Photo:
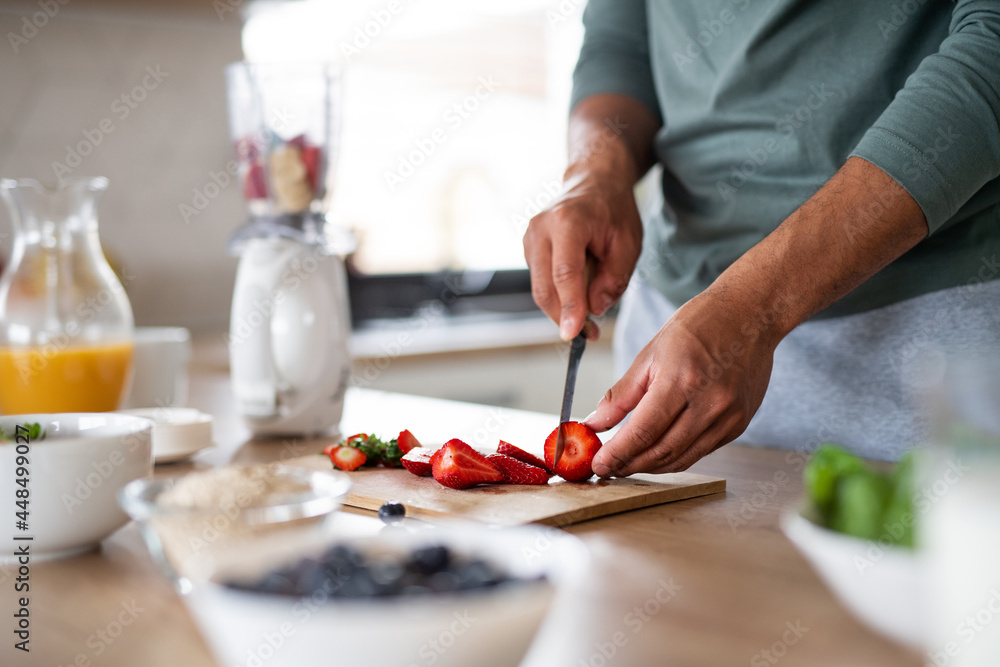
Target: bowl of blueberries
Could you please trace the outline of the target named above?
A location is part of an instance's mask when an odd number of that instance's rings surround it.
[[[183,598],[219,664],[257,666],[413,667],[427,665],[438,667],[517,667],[527,653],[558,592],[584,577],[590,557],[580,540],[556,529],[538,526],[496,528],[472,523],[429,524],[382,513],[382,518],[393,523],[376,535],[306,535],[263,541],[241,557],[216,562],[212,572]]]

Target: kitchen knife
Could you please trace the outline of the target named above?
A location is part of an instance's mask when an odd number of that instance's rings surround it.
[[[578,370],[581,358],[586,346],[585,327],[572,341],[569,356],[567,372],[560,415],[560,419],[553,461],[553,467],[558,464],[563,453],[565,442],[564,424],[570,419]]]

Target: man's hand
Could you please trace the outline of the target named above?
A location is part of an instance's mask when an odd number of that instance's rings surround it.
[[[586,423],[600,432],[618,423],[630,412],[634,411],[629,421],[598,453],[593,466],[599,476],[624,476],[637,472],[663,473],[686,469],[703,456],[738,437],[745,429],[761,404],[769,381],[776,340],[766,330],[754,324],[754,314],[740,311],[739,305],[710,295],[701,295],[682,306],[639,354],[623,377],[609,390]]]
[[[624,292],[641,250],[642,226],[631,186],[615,182],[621,180],[601,176],[591,171],[579,176],[571,176],[565,181],[563,193],[550,207],[532,219],[524,238],[525,253],[530,269],[533,297],[541,309],[552,319],[560,324],[560,336],[565,340],[573,339],[581,330],[588,313],[601,316]],[[587,254],[593,256],[594,274],[587,276]]]
[[[680,471],[742,433],[762,402],[770,376],[774,350],[780,340],[806,319],[836,301],[927,236],[927,225],[918,203],[885,172],[860,158],[853,158],[818,192],[779,227],[730,266],[706,291],[680,308],[637,357],[622,379],[607,393],[586,423],[597,430],[608,430],[634,409],[631,420],[601,449],[594,461],[594,471],[601,476]]]
[[[560,326],[560,337],[569,341],[582,330],[588,314],[602,315],[625,291],[641,250],[642,226],[632,188],[652,162],[652,144],[659,122],[647,108],[637,101],[619,95],[599,95],[585,100],[575,109],[570,121],[570,164],[565,175],[562,194],[544,211],[532,219],[524,236],[525,256],[530,269],[533,297],[540,308]],[[597,337],[596,328],[587,332],[589,337]]]

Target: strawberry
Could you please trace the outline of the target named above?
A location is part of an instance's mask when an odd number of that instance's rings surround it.
[[[267,198],[268,194],[266,176],[262,165],[258,162],[252,162],[248,170],[245,175],[244,188],[244,196],[247,200],[251,200]]]
[[[322,455],[329,456],[332,454],[333,449],[337,448],[339,445],[335,443],[331,443],[323,448],[321,452]]]
[[[397,444],[404,455],[416,447],[421,447],[421,444],[409,430],[402,430],[397,437]]]
[[[575,422],[566,422],[554,430],[547,438],[544,445],[545,460],[549,467],[557,474],[570,482],[585,481],[593,475],[592,462],[602,443],[593,430],[583,423]],[[564,429],[565,437],[564,449],[558,465],[554,465],[555,450],[558,433],[560,427]]]
[[[288,145],[296,147],[299,151],[301,161],[305,167],[307,180],[310,190],[314,196],[318,193],[318,185],[317,180],[321,155],[321,148],[309,143],[304,134],[300,134],[286,142]]]
[[[524,485],[543,485],[548,483],[549,475],[544,469],[500,453],[487,455],[487,459],[502,473],[505,483]]]
[[[310,189],[314,196],[319,193],[317,178],[318,180],[321,155],[320,147],[307,145],[301,148],[301,159],[305,167],[308,182]]]
[[[437,460],[441,458],[443,453],[444,445],[436,450],[431,454],[430,460],[433,466]]]
[[[551,468],[543,461],[537,457],[507,442],[500,440],[497,452],[523,462],[527,464],[541,468],[546,471],[549,475],[553,474]]]
[[[340,446],[332,449],[330,456],[331,461],[334,466],[342,470],[349,471],[355,470],[361,466],[367,461],[367,457],[363,452],[356,448],[347,446]]]
[[[433,452],[431,449],[422,447],[413,447],[402,457],[401,462],[406,469],[413,474],[419,476],[431,476],[433,467],[431,456]]]
[[[480,483],[498,483],[503,481],[503,475],[486,457],[467,444],[457,439],[451,439],[435,455],[432,472],[434,479],[444,486],[455,489],[465,489]]]

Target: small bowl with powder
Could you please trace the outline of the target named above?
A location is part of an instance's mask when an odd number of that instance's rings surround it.
[[[278,464],[235,465],[194,472],[180,477],[135,480],[119,491],[118,502],[128,515],[137,522],[154,561],[182,594],[190,593],[193,584],[215,569],[219,561],[236,558],[264,538],[280,539],[293,532],[312,531],[322,534],[328,520],[339,507],[350,486],[348,476],[332,471],[318,471]]]

